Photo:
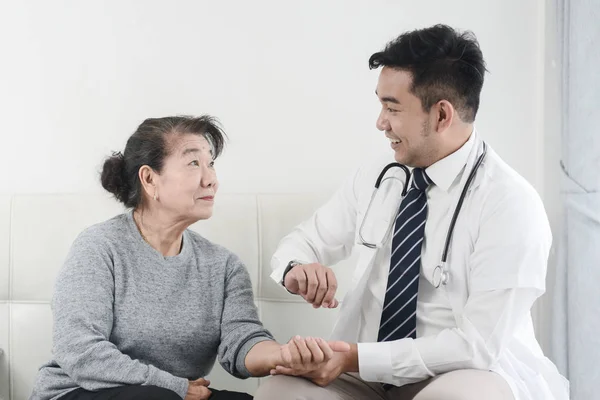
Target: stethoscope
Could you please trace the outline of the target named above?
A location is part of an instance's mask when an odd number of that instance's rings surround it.
[[[437,265],[433,271],[432,282],[435,288],[439,288],[441,284],[446,285],[449,279],[449,272],[447,262],[447,258],[455,225],[468,190],[468,189],[485,157],[487,152],[487,145],[483,141],[483,150],[471,171],[463,188],[458,202],[453,214],[446,237],[440,264]],[[400,163],[395,162],[387,165],[383,168],[376,181],[374,190],[358,232],[360,244],[372,249],[379,248],[383,246],[389,238],[395,222],[395,218],[392,219],[384,237],[381,242],[377,244],[366,241],[362,235],[362,230],[369,213],[376,194],[382,182],[388,179],[400,179],[396,177],[384,177],[389,169],[397,167],[403,170],[405,178],[401,195],[403,199],[407,192],[411,174],[408,168]]]

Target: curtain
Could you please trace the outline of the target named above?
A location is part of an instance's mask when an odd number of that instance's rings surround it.
[[[562,76],[562,138],[561,165],[562,169],[561,194],[563,206],[562,229],[556,237],[558,241],[558,253],[554,289],[552,320],[552,357],[561,371],[571,381],[571,399],[576,400],[600,399],[600,111],[600,0],[558,0],[558,19]]]

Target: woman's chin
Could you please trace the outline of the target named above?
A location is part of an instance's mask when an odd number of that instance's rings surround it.
[[[211,218],[213,214],[213,208],[212,204],[209,206],[205,205],[201,207],[196,206],[193,214],[195,219],[198,220],[205,220]]]

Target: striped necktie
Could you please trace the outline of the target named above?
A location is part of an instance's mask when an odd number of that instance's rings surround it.
[[[415,168],[412,173],[413,177],[411,189],[402,201],[395,222],[390,267],[378,337],[379,342],[396,340],[404,338],[416,338],[416,316],[418,285],[420,269],[421,249],[424,238],[425,225],[427,216],[427,200],[425,191],[432,182],[423,169]]]

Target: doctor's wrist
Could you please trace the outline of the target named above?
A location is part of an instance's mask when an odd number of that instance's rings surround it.
[[[284,271],[281,282],[279,283],[289,292],[293,294],[296,294],[291,292],[290,292],[285,285],[285,279],[288,272],[292,270],[295,266],[301,265],[304,264],[300,261],[296,260],[291,260],[287,265],[285,270]]]
[[[358,352],[358,348],[357,343],[350,343],[350,351],[340,354],[344,354],[343,372],[349,373],[350,372],[358,373],[359,371]]]

